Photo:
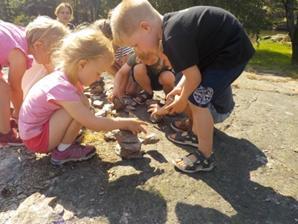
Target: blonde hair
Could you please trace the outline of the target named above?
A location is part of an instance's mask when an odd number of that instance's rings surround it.
[[[78,67],[80,60],[91,60],[96,59],[100,57],[111,57],[111,65],[113,62],[113,50],[111,41],[105,37],[103,33],[97,30],[87,27],[72,33],[65,38],[61,47],[59,51],[57,51],[57,56],[54,60],[57,66],[63,69],[67,76],[70,82],[75,85],[77,82],[78,76],[77,78]]]
[[[27,41],[30,49],[36,41],[41,41],[44,45],[50,55],[60,46],[62,40],[69,32],[69,31],[64,25],[57,21],[48,17],[44,16],[38,16],[38,17],[28,24],[25,30],[26,34]]]
[[[68,8],[70,10],[71,18],[70,16],[70,21],[73,20],[73,10],[72,6],[68,3],[67,2],[63,2],[59,4],[56,8],[54,13],[57,17],[59,12],[62,8]]]
[[[107,38],[111,40],[113,39],[112,32],[110,24],[110,20],[108,19],[98,19],[100,20],[96,20],[92,25],[95,29],[99,29]]]
[[[111,21],[110,22],[114,41],[116,45],[123,45],[123,37],[130,37],[138,28],[140,22],[144,20],[151,21],[155,21],[159,18],[159,14],[147,0],[123,0],[116,8],[112,10]]]

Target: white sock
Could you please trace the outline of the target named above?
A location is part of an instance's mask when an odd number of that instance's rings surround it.
[[[60,143],[62,144],[59,144],[57,148],[59,152],[60,150],[61,152],[66,150],[71,144],[66,144]]]

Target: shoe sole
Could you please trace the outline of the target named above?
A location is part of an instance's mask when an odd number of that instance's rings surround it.
[[[96,151],[92,152],[94,153],[91,153],[86,157],[78,159],[69,159],[61,161],[51,159],[51,164],[56,166],[60,166],[68,162],[79,162],[88,160],[92,158],[96,153]]]
[[[197,148],[198,147],[198,143],[193,143],[189,141],[185,142],[180,142],[176,140],[169,137],[169,135],[166,135],[167,139],[170,140],[170,141],[175,143],[178,144],[186,146],[191,146]]]
[[[184,132],[188,130],[183,130],[176,127],[172,121],[170,124],[171,129],[175,131],[176,132]]]
[[[207,172],[213,170],[215,168],[215,164],[213,164],[208,168],[203,169],[191,170],[185,170],[176,165],[176,164],[175,160],[172,160],[172,164],[173,164],[175,168],[182,172],[190,174],[198,172]]]

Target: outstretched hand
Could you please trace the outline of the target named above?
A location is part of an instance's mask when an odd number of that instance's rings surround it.
[[[187,106],[188,101],[184,99],[179,96],[176,96],[173,102],[166,106],[165,107],[165,111],[166,109],[169,113],[170,114],[180,113],[184,112]]]
[[[131,131],[133,134],[137,134],[143,132],[143,133],[147,133],[146,128],[145,130],[145,126],[149,125],[146,122],[133,118],[128,118],[121,120],[124,122],[124,126],[123,129]]]

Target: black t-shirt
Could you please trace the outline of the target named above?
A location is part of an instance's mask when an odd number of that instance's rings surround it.
[[[164,53],[167,55],[175,71],[180,72],[196,64],[202,72],[207,68],[221,69],[228,68],[232,68],[248,61],[252,56],[254,52],[254,49],[248,37],[239,21],[230,13],[220,8],[207,6],[196,6],[181,11],[169,13],[164,16],[163,23],[163,38],[162,40]]]

